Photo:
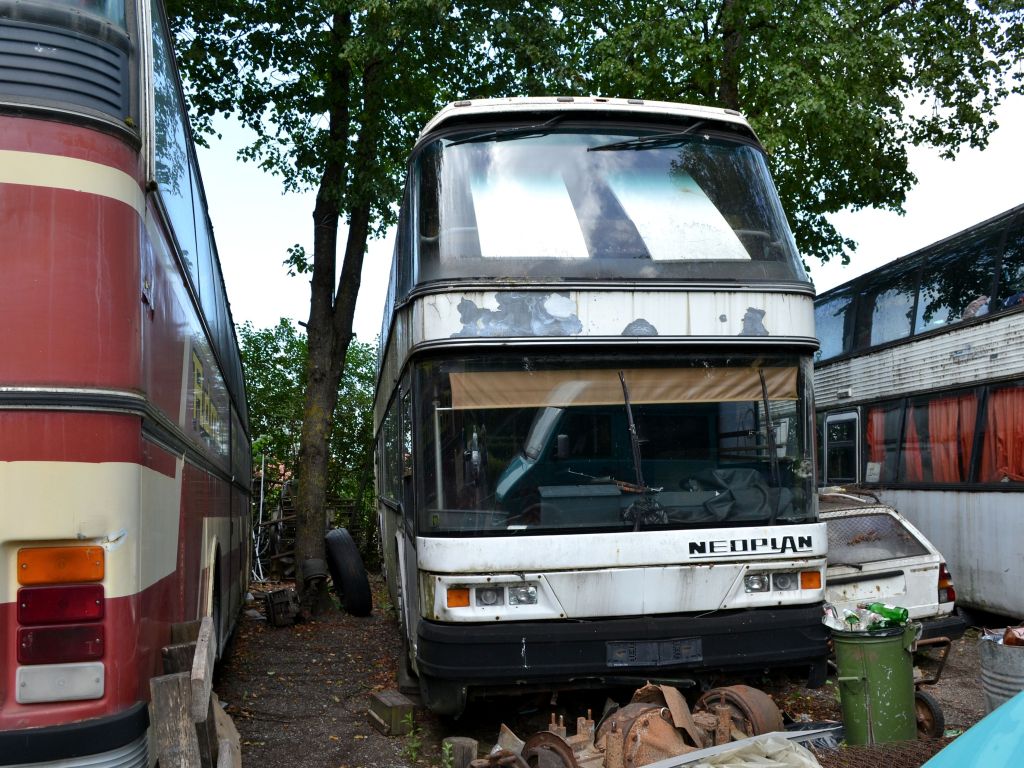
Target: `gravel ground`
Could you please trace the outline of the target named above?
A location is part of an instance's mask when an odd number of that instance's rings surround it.
[[[606,691],[474,701],[460,721],[441,720],[417,709],[411,736],[386,737],[369,726],[366,713],[372,693],[396,688],[397,628],[380,579],[370,578],[377,604],[370,618],[355,618],[336,611],[305,624],[275,629],[250,607],[218,669],[216,690],[241,735],[243,766],[308,766],[312,768],[418,768],[442,766],[441,741],[447,736],[470,736],[479,740],[482,753],[491,747],[503,722],[523,737],[544,728],[551,713],[564,715],[568,724],[589,708],[599,714],[607,697],[624,703],[627,691]],[[939,702],[945,716],[947,738],[955,736],[985,716],[978,666],[978,633],[974,631],[955,643],[938,685],[925,688]],[[764,689],[773,697],[789,721],[815,722],[841,719],[834,678],[820,689],[808,690],[799,682],[780,675],[752,681],[721,681],[725,684],[747,682]],[[850,748],[818,756],[826,768],[869,768],[883,764],[888,768],[917,768],[950,738],[941,741],[871,748]]]

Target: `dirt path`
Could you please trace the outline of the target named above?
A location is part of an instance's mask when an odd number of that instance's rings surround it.
[[[418,709],[413,736],[385,737],[369,725],[366,713],[373,692],[395,688],[396,659],[399,648],[397,626],[386,602],[386,591],[379,579],[371,578],[376,603],[370,618],[355,618],[336,611],[309,623],[283,628],[271,627],[264,619],[244,616],[225,658],[220,662],[216,689],[241,734],[243,765],[252,768],[295,766],[314,768],[392,768],[442,765],[440,743],[446,735],[464,735],[478,739],[484,752],[491,746],[503,721],[523,737],[543,728],[551,712],[564,715],[570,724],[589,707],[599,714],[609,692],[545,695],[474,702],[460,721],[442,721]],[[956,642],[940,683],[927,689],[941,704],[950,734],[965,730],[985,714],[978,676],[977,639],[970,637]],[[799,681],[773,676],[750,682],[767,690],[790,720],[815,721],[841,718],[834,681],[815,692],[803,688]],[[934,750],[918,750],[905,760],[888,761],[894,766],[919,766]],[[826,765],[859,765],[855,762],[833,763],[823,760]],[[628,692],[610,692],[618,700]]]

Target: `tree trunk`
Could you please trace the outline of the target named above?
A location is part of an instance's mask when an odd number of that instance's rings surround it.
[[[719,79],[718,97],[720,105],[725,108],[741,111],[739,92],[740,68],[740,58],[745,42],[745,36],[742,0],[723,0],[721,9],[723,53]]]
[[[347,63],[339,64],[332,72],[330,130],[333,147],[321,178],[314,215],[313,276],[311,282],[311,309],[307,328],[308,350],[306,395],[299,456],[299,491],[296,527],[296,563],[297,583],[303,607],[315,614],[329,604],[324,580],[306,583],[305,562],[325,559],[326,500],[330,434],[348,347],[352,338],[352,324],[370,228],[371,195],[359,193],[360,177],[373,167],[378,131],[375,121],[382,112],[381,67],[379,60],[366,63],[361,82],[364,107],[350,166],[346,169],[341,159],[351,131],[349,108],[353,75]],[[347,192],[349,228],[339,282],[334,285],[341,192],[348,178],[353,179]],[[346,12],[335,15],[332,34],[344,37],[352,36],[352,19]]]

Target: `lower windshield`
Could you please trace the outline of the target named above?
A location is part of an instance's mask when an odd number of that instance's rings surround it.
[[[693,358],[646,355],[642,358],[490,357],[425,362],[418,365],[415,459],[420,535],[497,535],[687,527],[739,526],[806,522],[814,518],[808,413],[809,359],[796,356],[735,355]]]

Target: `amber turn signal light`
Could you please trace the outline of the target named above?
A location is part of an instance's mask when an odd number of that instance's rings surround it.
[[[470,590],[467,588],[449,588],[447,591],[447,608],[466,607],[470,606]]]
[[[800,588],[808,590],[816,590],[821,588],[822,584],[821,575],[820,571],[804,571],[800,573]]]
[[[95,582],[103,579],[105,561],[103,548],[95,546],[65,546],[61,547],[40,547],[18,549],[18,583],[24,586],[81,582]]]

